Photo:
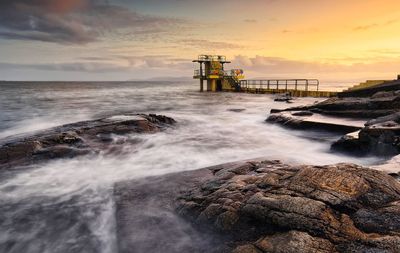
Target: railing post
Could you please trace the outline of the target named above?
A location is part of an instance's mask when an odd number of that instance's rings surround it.
[[[298,83],[296,78],[295,83],[295,91],[297,91],[297,89]]]
[[[204,91],[203,84],[203,71],[202,67],[203,65],[201,61],[200,63],[200,74],[199,72],[200,76],[200,92],[203,92]]]
[[[306,85],[305,83],[306,87],[305,88],[306,92],[308,92],[308,79],[306,79]]]

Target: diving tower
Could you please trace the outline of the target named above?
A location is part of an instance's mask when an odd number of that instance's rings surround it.
[[[200,68],[195,70],[193,78],[200,80],[200,91],[204,91],[204,81],[206,81],[207,87],[206,91],[225,91],[229,90],[240,91],[240,80],[244,78],[243,74],[243,70],[239,69],[232,69],[227,71],[224,69],[224,65],[232,62],[226,60],[226,57],[221,55],[199,55],[197,59],[192,61],[200,64]]]
[[[195,63],[199,63],[199,69],[195,69],[193,79],[200,79],[200,91],[204,91],[204,82],[206,82],[206,91],[216,92],[219,91],[230,91],[256,93],[289,93],[293,96],[310,96],[321,97],[336,95],[336,92],[331,92],[319,91],[319,80],[315,79],[276,79],[254,80],[244,80],[244,71],[241,69],[237,69],[225,70],[225,65],[232,62],[227,61],[225,56],[221,55],[199,55],[197,59],[192,61]]]

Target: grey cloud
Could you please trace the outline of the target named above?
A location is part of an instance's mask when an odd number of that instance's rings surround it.
[[[97,73],[126,72],[136,69],[157,69],[161,68],[166,69],[174,69],[182,71],[187,70],[192,68],[191,60],[187,59],[176,59],[171,56],[167,55],[132,56],[128,56],[114,55],[115,56],[101,57],[80,57],[77,62],[54,63],[34,63],[24,64],[0,62],[0,69],[28,69],[50,71],[79,72]]]
[[[128,71],[130,68],[122,66],[115,64],[110,63],[88,62],[71,62],[69,63],[58,63],[28,64],[1,63],[0,64],[0,69],[29,69],[49,71],[56,71],[79,72],[91,72],[95,73],[112,72],[117,72]]]
[[[0,37],[6,39],[36,40],[66,44],[85,44],[91,42],[96,41],[110,33],[120,36],[127,34],[137,37],[144,34],[155,34],[165,32],[169,30],[173,27],[183,26],[186,22],[180,19],[145,15],[120,6],[108,4],[98,0],[12,0],[3,0],[0,4]]]

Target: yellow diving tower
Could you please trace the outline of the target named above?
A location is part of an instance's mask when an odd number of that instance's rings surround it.
[[[244,78],[243,74],[243,70],[239,69],[234,69],[227,71],[224,70],[224,64],[231,63],[230,61],[226,61],[226,57],[221,55],[199,55],[197,59],[192,61],[200,64],[200,68],[194,71],[194,79],[200,79],[200,91],[204,91],[204,80],[208,81],[207,82],[207,91],[240,91],[240,80]]]

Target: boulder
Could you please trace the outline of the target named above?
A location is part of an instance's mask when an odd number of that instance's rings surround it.
[[[22,136],[10,137],[6,139],[0,140],[0,169],[5,168],[56,158],[60,158],[73,157],[86,154],[98,152],[113,145],[111,135],[121,135],[131,133],[152,133],[157,132],[175,123],[173,119],[165,116],[152,114],[148,115],[140,114],[133,114],[131,115],[123,115],[69,124],[37,132]]]
[[[332,144],[332,149],[334,150],[361,155],[393,156],[400,153],[400,113],[395,113],[393,114],[381,117],[366,122],[365,127],[360,130],[357,136],[344,136],[336,142]]]

